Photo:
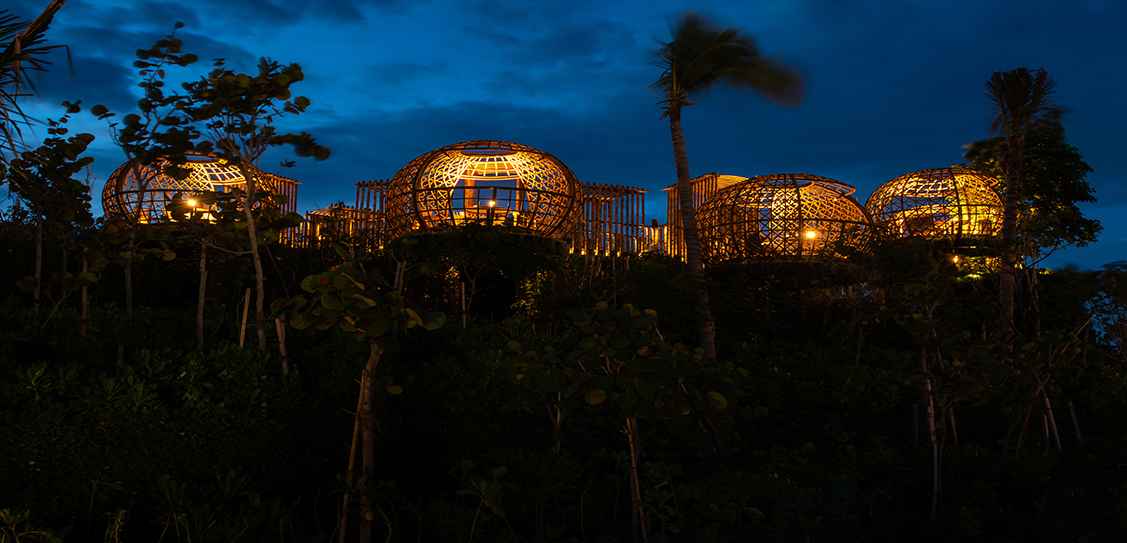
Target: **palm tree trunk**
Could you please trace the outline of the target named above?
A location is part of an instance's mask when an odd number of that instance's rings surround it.
[[[38,316],[41,302],[42,280],[43,254],[43,228],[42,219],[36,222],[35,236],[34,275],[33,299],[34,305],[34,313]]]
[[[256,294],[255,299],[255,315],[256,331],[259,350],[265,351],[267,346],[267,339],[265,326],[265,298],[264,271],[258,245],[256,222],[253,212],[254,197],[256,189],[256,179],[251,170],[244,162],[239,161],[239,169],[246,182],[244,198],[244,213],[247,229],[249,248],[254,265]]]
[[[1003,258],[999,289],[1000,293],[1001,315],[1005,343],[1008,351],[1013,353],[1017,332],[1015,309],[1017,263],[1018,259],[1017,238],[1017,215],[1021,192],[1022,180],[1022,168],[1024,140],[1021,126],[1011,122],[1007,128],[1005,163],[1005,194],[1002,227]]]
[[[199,275],[196,314],[196,331],[197,349],[202,351],[204,347],[204,323],[205,303],[208,271],[207,266],[207,242],[206,239],[200,241]]]
[[[695,298],[694,311],[698,320],[699,337],[704,353],[705,360],[711,361],[716,359],[715,327],[710,306],[709,295],[705,282],[702,267],[701,251],[698,234],[684,136],[682,129],[680,108],[675,106],[670,108],[669,114],[671,134],[677,174],[677,189],[679,198],[681,218],[690,286]]]

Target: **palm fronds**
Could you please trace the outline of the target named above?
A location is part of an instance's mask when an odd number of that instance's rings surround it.
[[[690,13],[683,16],[673,30],[672,39],[660,47],[659,56],[663,71],[654,86],[664,92],[667,110],[672,105],[681,106],[690,105],[689,96],[720,83],[752,89],[771,101],[786,105],[796,105],[803,97],[803,80],[797,72],[777,61],[763,55],[752,38],[733,28],[720,28],[704,17]]]
[[[52,0],[39,16],[29,23],[5,10],[0,10],[0,157],[7,151],[15,152],[22,139],[22,127],[27,126],[30,120],[19,104],[19,99],[34,93],[34,87],[28,76],[29,72],[44,71],[50,63],[47,57],[50,52],[64,46],[47,44],[46,33],[54,16],[63,5],[65,0]]]

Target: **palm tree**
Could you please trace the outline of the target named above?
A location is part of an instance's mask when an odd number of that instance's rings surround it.
[[[1054,116],[1060,110],[1050,101],[1054,83],[1045,69],[1032,70],[1023,67],[1005,72],[994,72],[986,85],[987,94],[995,107],[995,115],[991,127],[994,132],[999,133],[1004,137],[1003,156],[1003,168],[1005,184],[1002,227],[1003,259],[999,289],[1001,308],[1001,316],[1006,342],[1012,350],[1016,332],[1015,313],[1014,309],[1015,301],[1016,270],[1019,258],[1018,244],[1017,219],[1023,195],[1023,170],[1026,135],[1031,127]]]
[[[19,98],[26,95],[30,84],[27,72],[45,70],[49,62],[46,57],[51,51],[63,46],[45,44],[45,35],[53,17],[64,4],[64,0],[54,0],[29,24],[5,10],[0,10],[0,158],[9,152],[14,154],[22,136],[21,126],[28,124],[28,118],[17,102]]]
[[[663,70],[654,86],[664,93],[663,114],[669,119],[677,176],[677,185],[689,278],[696,297],[695,309],[700,337],[706,360],[716,359],[715,330],[701,264],[700,247],[693,203],[689,169],[681,120],[682,108],[692,105],[691,98],[721,83],[753,90],[772,101],[784,105],[798,105],[803,95],[803,80],[795,71],[761,54],[754,41],[737,29],[721,29],[699,15],[688,13],[683,16],[673,30],[672,40],[662,45],[659,51]]]

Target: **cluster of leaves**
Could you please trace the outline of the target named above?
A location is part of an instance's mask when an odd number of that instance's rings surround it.
[[[1100,221],[1084,216],[1078,205],[1095,201],[1094,190],[1086,178],[1093,169],[1084,160],[1078,149],[1067,141],[1060,111],[1055,111],[1029,127],[1024,139],[1025,147],[1022,166],[1024,199],[1020,203],[1021,231],[1035,258],[1043,251],[1051,251],[1065,245],[1083,246],[1094,241],[1101,230]],[[966,147],[965,158],[973,168],[996,177],[1005,185],[1005,137],[997,137],[976,142]]]
[[[306,277],[301,283],[301,289],[306,292],[289,299],[278,300],[272,307],[273,312],[286,314],[290,325],[299,330],[309,328],[324,330],[337,327],[360,340],[372,343],[411,328],[419,327],[429,330],[441,328],[446,318],[442,313],[431,314],[425,319],[415,310],[407,306],[401,293],[368,279],[364,267],[357,264],[348,263],[339,265],[328,271]]]

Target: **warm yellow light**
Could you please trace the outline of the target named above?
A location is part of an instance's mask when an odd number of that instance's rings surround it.
[[[193,208],[197,207],[199,203],[197,199],[193,198],[188,198],[186,202],[189,207]]]
[[[804,231],[804,235],[805,239],[809,240],[813,240],[818,238],[819,234],[817,230],[812,229],[808,229]]]
[[[494,200],[489,200],[487,206],[488,204],[488,207],[492,208],[496,206],[496,201]]]
[[[951,262],[955,264],[958,264],[960,260],[960,257],[957,255],[953,255],[951,258]]]

